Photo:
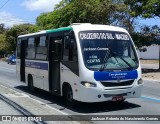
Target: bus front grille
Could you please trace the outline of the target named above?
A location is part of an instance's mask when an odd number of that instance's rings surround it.
[[[133,84],[134,80],[128,80],[130,81],[117,82],[101,82],[104,87],[112,87],[125,86],[129,86]]]

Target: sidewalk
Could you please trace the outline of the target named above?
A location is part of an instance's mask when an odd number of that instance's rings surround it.
[[[141,68],[146,69],[158,69],[159,68],[159,64],[157,63],[153,64],[141,64]]]
[[[147,73],[142,73],[142,79],[145,80],[152,80],[160,82],[160,72],[149,72]]]
[[[63,124],[78,124],[78,122],[68,121],[62,121],[64,118],[65,116],[65,120],[69,120],[70,119],[68,114],[60,111],[50,106],[32,98],[29,96],[25,94],[21,93],[18,92],[4,86],[0,85],[0,115],[8,115],[12,116],[17,115],[23,118],[25,117],[29,117],[38,116],[38,122],[36,123],[58,124],[56,123]],[[44,119],[42,118],[50,119],[45,121],[40,121]],[[60,121],[54,121],[54,118]],[[2,120],[2,116],[0,119],[1,120]],[[16,124],[17,122],[17,121],[15,122]],[[52,122],[51,120],[52,118]],[[14,123],[14,121],[12,122]],[[33,123],[35,123],[34,121]],[[81,123],[83,123],[82,121]],[[19,124],[19,121],[18,122]]]
[[[145,79],[149,80],[160,81],[160,70],[158,70],[159,66],[155,65],[158,67],[153,66],[156,68],[152,68],[154,67],[150,65],[152,64],[147,64],[151,66],[146,66],[142,65],[141,69],[142,67],[142,78]]]

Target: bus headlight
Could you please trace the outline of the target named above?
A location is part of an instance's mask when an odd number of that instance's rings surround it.
[[[138,80],[138,84],[143,84],[143,80],[141,78]]]
[[[86,87],[88,88],[90,87],[94,87],[98,86],[94,83],[90,82],[82,81],[81,84]]]

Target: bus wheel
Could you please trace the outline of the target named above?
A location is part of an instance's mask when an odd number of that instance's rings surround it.
[[[65,97],[66,102],[69,107],[74,107],[75,103],[74,99],[73,98],[73,94],[71,86],[67,86],[66,88]]]
[[[117,104],[124,104],[125,103],[125,99],[123,99],[119,101],[114,102]]]
[[[33,80],[32,76],[29,76],[28,79],[28,87],[30,92],[33,93],[35,92],[35,89],[33,85]]]

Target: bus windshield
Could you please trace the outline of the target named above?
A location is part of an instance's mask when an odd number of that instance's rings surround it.
[[[107,70],[121,70],[136,69],[138,66],[138,59],[132,42],[128,34],[124,32],[110,31],[82,31],[80,32],[79,33],[79,37],[82,51],[83,57],[84,62],[86,67],[91,70],[102,70],[100,71]]]

